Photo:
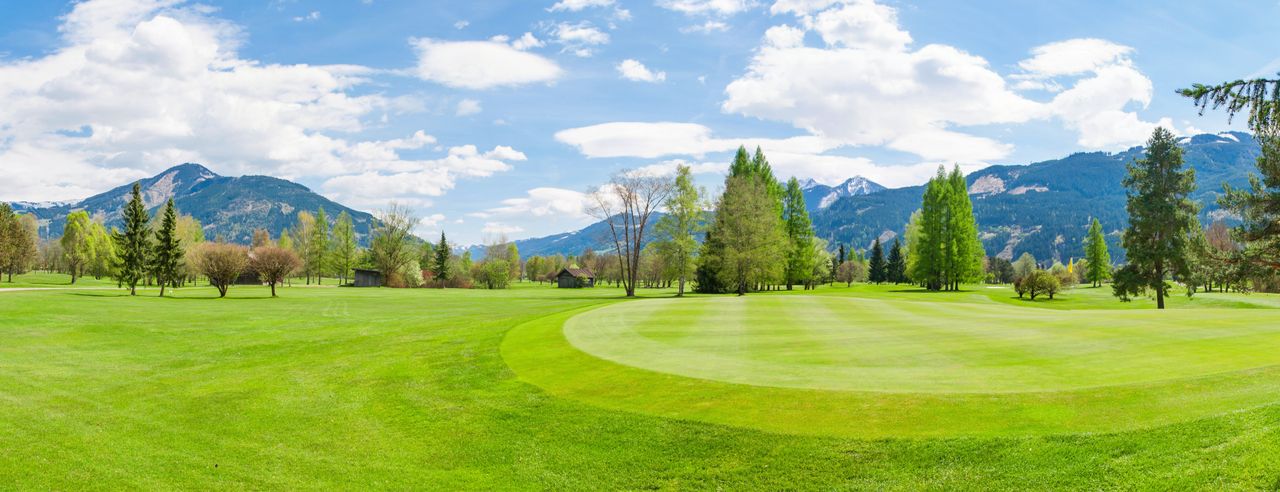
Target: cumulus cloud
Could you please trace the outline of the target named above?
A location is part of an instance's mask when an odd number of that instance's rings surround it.
[[[765,42],[752,60],[745,75],[727,85],[723,111],[790,123],[801,129],[854,146],[884,146],[930,159],[967,161],[996,159],[1006,156],[1012,148],[994,140],[962,133],[955,127],[1023,122],[1046,112],[1042,105],[1024,98],[1006,86],[1003,77],[991,70],[984,59],[946,45],[929,45],[917,50],[909,50],[910,35],[898,27],[894,9],[867,1],[858,1],[802,18],[804,30],[817,33],[825,46],[805,47],[799,28],[784,26],[767,31]]]
[[[628,80],[643,82],[656,83],[665,81],[666,77],[666,73],[661,71],[656,72],[652,71],[639,61],[632,59],[626,59],[615,67],[622,77]]]
[[[415,39],[410,42],[419,54],[416,74],[419,78],[455,88],[478,89],[552,82],[562,76],[562,70],[556,63],[546,58],[521,50],[533,46],[520,39],[513,46],[500,40],[476,41],[446,41],[431,39]]]
[[[411,185],[396,184],[398,191],[409,197],[438,195],[463,177],[478,177],[507,169],[524,155],[501,145],[484,154],[469,146],[455,146],[448,156],[418,160],[404,159],[402,152],[427,153],[437,139],[419,130],[403,138],[372,140],[359,138],[368,120],[383,121],[389,116],[418,109],[421,102],[362,91],[376,71],[361,66],[271,64],[244,58],[235,50],[243,36],[234,25],[210,16],[210,9],[176,2],[126,2],[95,0],[75,4],[59,26],[60,48],[44,56],[0,62],[0,159],[1,199],[36,200],[80,198],[184,162],[201,162],[224,174],[268,174],[292,179],[309,178],[333,183],[333,189],[343,191],[341,178],[418,173]],[[384,200],[363,202],[371,206],[386,205]]]
[[[512,47],[518,50],[524,51],[529,49],[543,47],[544,43],[533,35],[531,32],[527,32],[522,35],[522,37],[511,43]]]

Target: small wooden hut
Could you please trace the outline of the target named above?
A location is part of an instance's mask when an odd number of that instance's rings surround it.
[[[594,273],[590,269],[584,268],[564,268],[556,275],[557,285],[560,288],[573,288],[594,287],[595,277]]]

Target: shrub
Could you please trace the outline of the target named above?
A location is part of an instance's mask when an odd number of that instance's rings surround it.
[[[222,243],[205,243],[200,248],[200,253],[197,257],[197,269],[209,279],[211,285],[217,288],[221,297],[225,297],[230,285],[234,283],[239,276],[245,269],[248,263],[247,247]]]
[[[261,282],[269,284],[271,288],[272,297],[276,297],[276,286],[302,265],[302,261],[294,251],[274,246],[262,246],[253,250],[250,255],[249,269],[257,273]]]

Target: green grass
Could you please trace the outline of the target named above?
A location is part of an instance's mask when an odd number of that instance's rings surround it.
[[[581,382],[613,380],[612,395],[683,391],[690,383],[713,384],[694,404],[726,407],[738,403],[729,389],[746,386],[644,370],[591,357],[564,341],[563,320],[599,307],[639,305],[651,300],[620,301],[615,289],[564,290],[524,285],[508,291],[285,288],[280,299],[268,299],[266,288],[233,287],[230,298],[219,300],[212,288],[183,288],[168,300],[101,290],[0,292],[0,450],[0,488],[25,489],[516,489],[835,489],[1272,488],[1280,481],[1280,406],[1271,404],[1123,432],[1001,436],[870,439],[807,435],[707,422],[694,416],[665,416],[632,407],[624,410],[531,384],[530,364],[582,364]],[[857,287],[810,292],[832,298],[866,296],[884,300],[918,298],[959,305],[984,297],[983,305],[1041,312],[1049,303],[1018,305],[981,289],[959,294],[892,293],[888,287]],[[863,407],[833,408],[848,426],[866,425]],[[1257,305],[1267,295],[1223,300]],[[786,397],[813,390],[775,388]],[[1190,390],[1180,393],[1189,406],[1199,399]],[[656,378],[635,386],[636,373]],[[762,301],[792,294],[760,294]]]
[[[44,272],[33,272],[27,274],[14,276],[12,283],[7,275],[0,276],[0,289],[9,288],[65,288],[74,287],[78,288],[87,287],[115,287],[116,283],[109,278],[96,279],[92,277],[79,277],[73,285],[70,275],[60,273]]]

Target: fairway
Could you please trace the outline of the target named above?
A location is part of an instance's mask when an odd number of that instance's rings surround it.
[[[607,407],[789,433],[858,437],[1068,434],[1139,429],[1236,411],[1280,400],[1280,310],[1195,307],[1172,310],[1039,309],[1036,304],[996,302],[984,295],[954,296],[943,302],[874,293],[867,296],[786,295],[649,300],[620,303],[518,328],[506,348],[507,358],[517,372],[554,393]]]
[[[54,490],[93,488],[164,489],[609,489],[997,489],[1220,488],[1225,484],[1271,487],[1280,468],[1280,375],[1270,366],[1250,368],[1243,355],[1272,346],[1262,329],[1277,311],[1253,308],[1275,304],[1276,296],[1198,296],[1163,314],[1137,309],[1148,304],[1099,303],[1104,291],[1074,290],[1052,303],[1011,302],[1008,289],[932,295],[868,286],[748,296],[670,298],[672,291],[646,290],[640,300],[623,300],[619,289],[561,289],[525,284],[511,290],[284,288],[277,300],[263,287],[236,287],[222,300],[211,287],[178,289],[170,299],[98,289],[0,292],[0,483],[0,488]],[[821,389],[730,382],[731,374],[693,376],[678,364],[706,355],[614,362],[570,343],[565,335],[611,315],[651,320],[597,341],[614,350],[641,340],[687,351],[714,350],[751,363],[811,368],[808,386],[829,385],[839,378],[821,373],[878,362],[910,369],[906,360],[932,361],[933,374],[998,353],[1011,365],[1036,345],[1053,343],[1062,351],[1082,351],[1090,338],[1132,351],[1162,351],[1167,361],[1180,360],[1182,343],[1208,348],[1198,366],[1167,369],[1205,375],[1162,380],[1133,356],[1107,359],[1135,375],[1095,373],[1087,388],[1025,376],[1000,382],[1007,388],[1043,384],[1056,390],[961,393],[926,389],[932,382],[901,376],[896,383],[914,390],[866,391],[888,381],[860,381],[864,389]],[[1001,310],[1032,322],[1095,314],[1104,319],[1202,316],[1147,346],[1107,330],[1070,336],[1045,326],[989,326],[964,322]],[[914,329],[969,334],[948,343],[888,343],[905,324],[872,327],[859,321],[891,307],[922,316],[934,309],[942,321]],[[1041,346],[1040,373],[1077,370]],[[1259,347],[1239,348],[1250,330],[1231,326],[1236,315],[1255,320]],[[775,306],[788,315],[772,321],[754,315],[757,306]],[[653,322],[681,318],[692,324],[676,330]],[[838,359],[844,351],[859,356],[857,365]],[[810,331],[807,338],[772,330]],[[728,317],[741,307],[741,326]]]

